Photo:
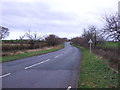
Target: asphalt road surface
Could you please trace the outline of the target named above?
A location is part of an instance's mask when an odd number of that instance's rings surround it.
[[[17,60],[3,63],[2,66],[2,74],[0,77],[1,80],[2,78],[2,87],[5,88],[76,88],[77,83],[77,79],[79,71],[80,61],[80,51],[75,47],[73,45],[72,47],[68,41],[66,44],[65,42],[65,48],[62,49],[54,52],[41,55],[29,57],[24,59]]]

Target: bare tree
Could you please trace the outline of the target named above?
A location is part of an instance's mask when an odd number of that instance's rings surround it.
[[[37,41],[35,40],[40,40],[42,38],[37,34],[39,33],[35,32],[31,33],[30,29],[26,34],[25,32],[25,37],[26,37],[30,40]]]
[[[104,41],[104,38],[100,32],[100,31],[101,30],[97,29],[98,28],[93,25],[92,25],[87,28],[89,29],[84,29],[84,32],[82,36],[82,39],[85,39],[83,40],[85,43],[89,43],[88,42],[91,38],[94,43],[94,46],[96,46],[99,42]]]
[[[30,47],[30,48],[34,48],[35,43],[39,41],[40,41],[41,37],[42,36],[38,36],[40,35],[36,32],[33,32],[33,34],[30,30],[26,33],[25,34],[24,36],[29,39]]]
[[[22,39],[26,36],[24,34],[23,36],[19,36],[20,40],[24,40]]]
[[[107,15],[103,18],[105,23],[105,25],[102,31],[106,36],[107,38],[105,39],[111,39],[115,41],[120,41],[120,26],[118,25],[119,21],[119,19],[120,15],[119,17],[118,14],[114,14],[113,16],[112,14],[108,16]]]
[[[48,46],[52,46],[57,45],[61,43],[62,43],[62,39],[57,36],[53,34],[50,35],[45,38],[45,40],[48,45]]]
[[[112,14],[108,16],[107,15],[103,18],[105,23],[105,25],[102,31],[106,36],[107,38],[105,39],[110,39],[114,41],[117,41],[118,43],[118,56],[120,53],[120,15],[116,13],[117,14]]]
[[[81,41],[81,38],[79,37],[75,37],[71,39],[72,42],[78,45],[80,45]]]
[[[9,37],[9,29],[4,27],[0,26],[0,40],[1,40],[7,37],[8,35]]]

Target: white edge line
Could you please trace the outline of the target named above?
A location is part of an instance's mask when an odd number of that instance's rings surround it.
[[[43,61],[39,63],[38,63],[25,67],[25,69],[28,69],[38,65],[46,62],[50,60],[51,59],[46,59],[48,60]]]
[[[0,76],[0,78],[6,77],[7,76],[11,74],[12,73],[10,73]]]

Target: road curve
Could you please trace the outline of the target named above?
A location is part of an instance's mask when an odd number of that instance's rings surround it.
[[[5,88],[67,88],[69,87],[76,88],[77,76],[79,72],[80,60],[80,51],[75,47],[73,45],[72,47],[68,41],[66,44],[65,42],[65,48],[62,49],[57,51],[41,55],[29,57],[24,59],[17,60],[3,63],[2,66],[2,74],[0,77],[1,80],[2,78],[2,87]]]

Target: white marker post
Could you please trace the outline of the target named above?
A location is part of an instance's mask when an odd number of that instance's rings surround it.
[[[90,45],[90,53],[91,51],[91,44],[94,42],[90,39],[88,42]]]

